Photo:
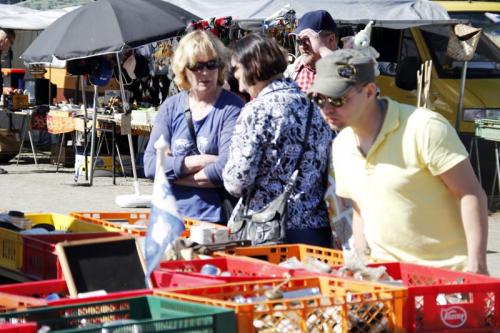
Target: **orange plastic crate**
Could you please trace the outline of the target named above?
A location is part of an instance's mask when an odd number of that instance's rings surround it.
[[[383,321],[387,332],[403,332],[402,311],[407,292],[406,288],[394,287],[387,285],[325,277],[295,278],[280,287],[283,292],[316,287],[320,289],[322,295],[299,298],[258,301],[251,303],[241,303],[235,301],[234,297],[252,297],[264,295],[265,291],[282,283],[284,279],[266,280],[224,284],[191,288],[181,288],[168,291],[156,289],[154,295],[181,300],[201,303],[233,309],[237,316],[238,333],[244,333],[255,332],[254,323],[266,320],[269,316],[273,316],[276,325],[282,324],[285,319],[295,327],[304,332],[310,331],[307,322],[314,315],[319,321],[328,310],[338,311],[338,325],[342,325],[342,332],[369,332],[382,331],[380,326]],[[358,318],[357,326],[349,328],[349,322],[354,317]]]
[[[149,212],[71,212],[70,215],[81,221],[89,222],[103,226],[108,231],[117,231],[127,233],[136,236],[146,236],[146,228],[142,227],[138,228],[133,225],[140,221],[145,221],[145,226],[149,221]],[[226,227],[213,223],[199,221],[187,218],[183,218],[186,229],[182,236],[188,238],[190,234],[189,231],[192,226],[197,225],[208,224],[217,228],[224,228]]]
[[[296,257],[299,261],[303,261],[308,256],[318,259],[330,265],[340,265],[344,263],[342,251],[330,249],[327,248],[302,244],[284,244],[280,245],[261,246],[247,247],[237,247],[226,250],[225,253],[233,255],[244,256],[263,260],[274,264],[278,264],[292,257]]]
[[[15,295],[0,292],[0,313],[4,312],[17,311],[23,310],[31,307],[42,306],[46,306],[47,302],[44,300],[31,297]]]

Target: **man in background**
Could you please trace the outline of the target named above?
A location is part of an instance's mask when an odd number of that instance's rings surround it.
[[[299,21],[297,28],[293,32],[296,36],[296,41],[299,47],[300,55],[293,64],[289,65],[284,75],[296,81],[302,91],[307,92],[312,85],[316,74],[316,70],[315,65],[318,60],[336,50],[338,41],[337,26],[332,17],[326,10],[316,10],[305,13]]]
[[[15,34],[14,30],[10,29],[6,29],[0,28],[0,60],[2,57],[2,53],[10,48],[13,44],[15,40]],[[3,83],[3,75],[1,71],[2,67],[1,64],[1,60],[0,62],[0,91],[1,91],[3,95],[4,93],[8,95],[9,91],[8,89],[4,90]],[[0,168],[0,174],[5,174],[8,172],[2,168]]]
[[[14,30],[10,29],[6,29],[0,28],[0,59],[2,56],[3,51],[7,51],[13,44],[15,40],[15,34]],[[3,91],[3,75],[0,75],[0,86],[2,93]],[[1,69],[1,61],[0,63],[0,71]]]

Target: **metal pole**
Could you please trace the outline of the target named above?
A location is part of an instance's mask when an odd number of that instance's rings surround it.
[[[128,132],[128,140],[131,159],[133,176],[134,188],[135,194],[139,195],[139,187],[137,174],[136,167],[135,154],[133,145],[132,134]],[[125,97],[124,87],[122,77],[122,72],[120,62],[119,54],[116,52],[116,57],[118,70],[119,74],[119,83],[120,89],[123,108],[125,114],[129,113],[129,104]]]
[[[83,150],[84,158],[84,163],[86,163],[88,154],[87,153],[87,126],[88,114],[86,98],[86,83],[83,75],[80,75],[80,80],[82,92],[82,101],[84,109],[84,123],[83,125],[84,131],[83,135],[84,139],[84,152]],[[85,167],[85,180],[88,181],[88,169],[86,164]]]
[[[97,118],[98,96],[98,86],[94,84],[94,106],[93,119],[92,132],[91,143],[90,164],[90,175],[89,186],[92,186],[93,182],[94,165],[93,161],[94,161],[95,146],[96,134]],[[85,159],[85,163],[88,163],[87,162]]]
[[[461,78],[460,87],[460,91],[459,95],[458,106],[456,122],[455,126],[458,132],[460,132],[460,127],[463,115],[463,110],[462,112],[463,104],[463,97],[465,89],[465,85],[467,70],[468,61],[464,61]]]

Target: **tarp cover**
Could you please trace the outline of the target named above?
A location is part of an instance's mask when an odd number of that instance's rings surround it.
[[[60,17],[79,7],[69,7],[62,9],[57,9],[42,11],[23,7],[15,5],[10,5],[0,4],[0,27],[5,28],[24,30],[42,30],[49,26],[53,22]]]
[[[353,22],[367,22],[374,19],[375,25],[400,29],[408,27],[439,23],[449,20],[449,15],[443,7],[431,1],[425,0],[410,1],[406,0],[233,0],[229,1],[225,0],[167,0],[203,18],[231,16],[236,20],[262,20],[272,15],[287,5],[294,9],[299,18],[307,11],[322,9],[327,10],[335,20]]]

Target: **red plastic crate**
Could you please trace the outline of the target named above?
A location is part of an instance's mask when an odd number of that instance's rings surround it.
[[[497,332],[500,328],[500,279],[481,275],[430,267],[407,263],[394,262],[368,264],[372,267],[385,266],[389,275],[396,280],[400,280],[408,289],[408,297],[404,306],[404,322],[407,332]],[[304,277],[313,275],[334,276],[330,274],[313,273],[302,270],[293,271],[293,276]],[[462,300],[458,303],[451,303],[443,304],[437,303],[447,297],[451,298],[461,294]]]
[[[199,277],[218,280],[222,282],[235,282],[279,278],[284,276],[284,274],[289,273],[289,269],[283,268],[273,264],[268,263],[255,259],[232,256],[225,256],[223,257],[217,257],[209,259],[198,259],[186,261],[165,261],[160,263],[160,269],[164,269]],[[231,276],[220,276],[208,275],[200,273],[201,268],[207,264],[218,267],[221,272],[229,272]]]
[[[3,295],[5,299],[10,298],[13,300],[25,300],[28,305],[21,308],[46,305],[61,305],[77,303],[83,300],[87,301],[97,301],[118,298],[123,298],[146,295],[152,294],[152,290],[147,289],[143,289],[119,292],[110,293],[106,295],[87,297],[86,298],[74,299],[69,298],[69,292],[65,280],[61,279],[56,279],[52,280],[49,280],[0,285],[0,293],[5,293]],[[51,294],[56,294],[61,298],[54,300],[45,300],[44,298]],[[44,302],[44,304],[39,302]],[[1,305],[0,310],[2,310]]]
[[[223,283],[227,281],[218,280],[211,278],[190,275],[176,272],[168,270],[159,269],[153,272],[152,279],[155,288],[165,288],[188,287],[194,287],[204,285],[211,285],[219,283]]]
[[[12,324],[8,323],[0,323],[0,333],[36,333],[37,331],[37,323],[35,322],[29,322],[27,323]]]
[[[389,275],[397,280],[401,280],[408,288],[408,297],[405,307],[405,321],[408,332],[492,332],[500,329],[500,279],[481,275],[405,263],[381,263],[379,264],[371,264],[372,267],[385,266]],[[456,304],[439,305],[436,300],[437,297],[451,296],[460,294],[463,300]]]
[[[22,273],[34,279],[45,280],[50,279],[61,278],[62,274],[55,251],[55,247],[58,242],[68,241],[121,236],[120,232],[106,232],[104,233],[86,233],[64,234],[55,234],[29,235],[23,236],[23,263],[21,269]]]
[[[62,279],[51,279],[53,280],[48,280],[28,282],[10,284],[0,285],[0,292],[22,296],[32,297],[39,298],[44,298],[53,293],[61,294],[66,296],[70,294],[69,293],[67,288],[66,281]]]

